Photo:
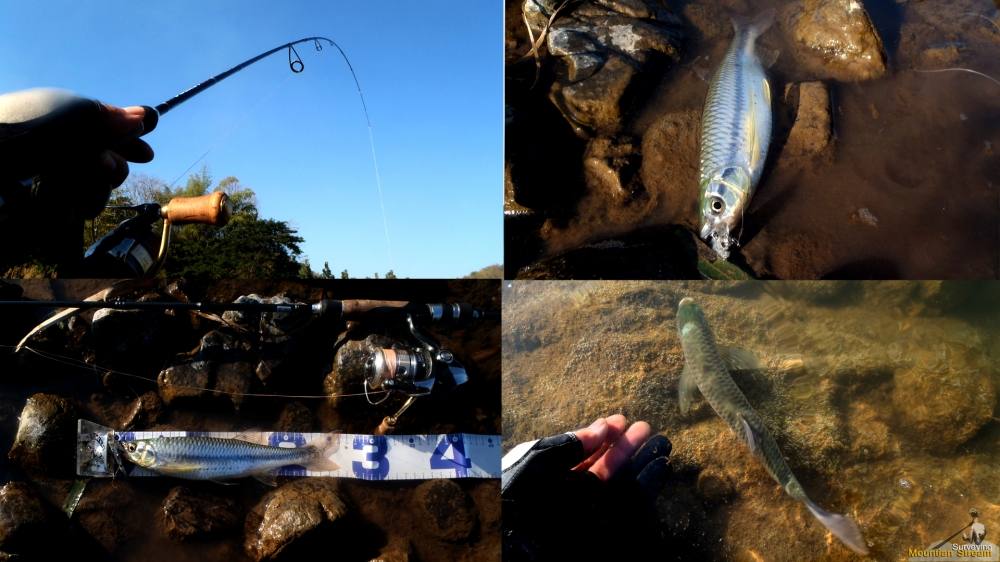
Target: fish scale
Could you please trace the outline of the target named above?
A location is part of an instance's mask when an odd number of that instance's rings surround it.
[[[721,257],[727,258],[729,246],[739,241],[732,234],[742,217],[761,175],[769,146],[772,117],[769,83],[754,48],[756,38],[769,26],[770,18],[766,17],[748,25],[741,25],[734,21],[734,38],[710,83],[702,118],[699,170],[701,221],[701,237],[710,242]],[[722,208],[713,210],[712,205],[716,200],[725,204]]]
[[[852,520],[842,515],[825,511],[810,499],[788,465],[777,444],[763,422],[732,378],[701,308],[690,298],[683,298],[678,306],[677,322],[685,363],[679,386],[679,402],[682,413],[686,413],[695,390],[699,390],[715,411],[748,446],[753,454],[758,457],[769,473],[791,497],[803,503],[814,516],[847,546],[856,552],[866,554],[868,549],[860,530]]]

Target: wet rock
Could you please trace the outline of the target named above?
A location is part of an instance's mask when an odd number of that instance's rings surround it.
[[[243,339],[227,332],[220,330],[213,330],[203,335],[199,345],[199,359],[217,361],[231,361],[242,356],[244,353],[249,352],[252,348],[251,344]]]
[[[790,4],[782,14],[782,24],[800,48],[792,51],[802,65],[820,77],[844,81],[861,81],[880,77],[886,73],[886,59],[882,42],[867,12],[859,0],[803,0]]]
[[[267,384],[281,364],[281,360],[270,359],[260,360],[255,370],[255,373],[257,377],[262,383]]]
[[[932,348],[911,350],[916,355],[914,367],[895,372],[892,398],[895,411],[905,425],[909,439],[936,454],[947,454],[972,437],[990,420],[997,403],[997,393],[989,371],[968,367],[958,358]]]
[[[105,551],[113,553],[124,543],[137,536],[145,536],[155,515],[152,509],[146,510],[146,501],[138,498],[134,487],[107,479],[91,479],[74,514],[75,518],[86,533],[101,545]]]
[[[202,538],[228,533],[238,528],[242,516],[238,504],[234,500],[199,491],[195,491],[183,486],[177,486],[171,490],[163,502],[161,511],[165,533],[172,539],[180,541],[189,539]]]
[[[99,309],[94,313],[91,325],[91,331],[94,338],[94,345],[99,354],[110,357],[140,353],[154,344],[159,336],[163,322],[162,313],[154,311],[140,310]]]
[[[75,469],[75,433],[78,415],[75,407],[60,396],[39,393],[29,397],[21,414],[16,436],[8,457],[23,468],[30,471],[51,474],[71,474]]]
[[[604,134],[611,134],[621,129],[629,101],[625,95],[634,90],[638,79],[647,77],[660,61],[675,61],[679,59],[678,47],[681,39],[681,27],[678,19],[662,6],[633,0],[606,0],[577,5],[560,13],[548,31],[547,40],[548,52],[562,60],[550,97],[571,124]],[[561,2],[557,0],[526,0],[522,6],[525,18],[536,38],[542,33],[553,12]]]
[[[602,193],[605,199],[621,204],[627,203],[644,191],[638,174],[641,157],[638,151],[639,145],[630,137],[614,138],[599,137],[592,140],[588,144],[584,158],[584,172],[588,188],[591,193]]]
[[[255,365],[245,362],[222,363],[216,367],[214,389],[225,393],[233,403],[238,410],[244,400],[244,395],[252,391],[256,375]]]
[[[273,559],[298,540],[327,523],[335,523],[347,514],[347,506],[341,498],[337,481],[330,478],[304,478],[289,483],[268,494],[255,506],[246,518],[244,548],[247,554],[256,561]]]
[[[287,332],[300,328],[314,317],[310,314],[302,314],[298,312],[263,312],[225,311],[222,316],[225,321],[237,324],[256,331],[263,331],[271,341],[280,342],[288,340]],[[291,304],[295,301],[284,295],[278,295],[270,297],[263,297],[253,294],[238,297],[234,302],[241,303]]]
[[[807,82],[795,85],[789,85],[785,93],[786,103],[794,100],[797,107],[795,118],[783,150],[783,154],[793,157],[811,156],[824,152],[832,143],[832,130],[830,108],[830,96],[826,85],[821,82]]]
[[[0,550],[14,553],[29,549],[37,550],[39,541],[44,541],[50,527],[46,512],[41,501],[27,484],[19,482],[9,482],[0,489]]]
[[[306,406],[300,402],[292,402],[283,409],[280,415],[277,426],[281,431],[300,432],[308,432],[313,431],[316,424],[312,411]]]
[[[361,385],[367,376],[366,362],[375,347],[392,347],[393,340],[384,336],[372,334],[363,340],[352,340],[347,342],[338,349],[335,355],[331,371],[324,380],[324,391],[330,395],[336,395],[353,392]]]
[[[206,396],[210,378],[210,365],[205,360],[171,366],[160,372],[157,378],[160,396],[167,405],[178,399],[196,398]]]
[[[420,484],[415,491],[415,500],[420,519],[431,534],[445,541],[458,542],[468,539],[478,524],[478,516],[470,496],[456,482],[449,480],[432,480]]]
[[[159,419],[162,409],[163,404],[159,396],[154,392],[150,391],[135,399],[129,407],[124,417],[118,427],[123,430],[142,428],[155,424]]]

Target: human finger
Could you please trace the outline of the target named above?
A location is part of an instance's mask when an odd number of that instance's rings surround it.
[[[608,480],[622,466],[628,461],[644,442],[648,440],[652,432],[650,425],[642,420],[633,424],[615,441],[605,454],[596,460],[589,470],[603,480]]]

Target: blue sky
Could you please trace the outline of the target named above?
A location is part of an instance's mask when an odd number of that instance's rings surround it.
[[[489,1],[326,1],[100,2],[3,0],[0,22],[0,92],[42,86],[64,88],[117,105],[155,105],[245,59],[282,43],[312,35],[330,36],[347,52],[360,80],[372,120],[391,243],[391,254],[384,234],[367,129],[356,89],[342,57],[331,47],[317,53],[311,43],[297,46],[306,70],[292,75],[284,51],[256,64],[167,113],[156,130],[145,137],[158,154],[151,164],[133,165],[132,170],[171,182],[209,149],[204,162],[217,180],[232,174],[256,192],[262,216],[289,221],[306,240],[303,252],[317,272],[326,260],[337,274],[346,267],[354,277],[392,270],[406,277],[457,277],[502,260],[502,3]]]

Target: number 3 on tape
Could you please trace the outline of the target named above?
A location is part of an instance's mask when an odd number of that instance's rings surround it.
[[[465,450],[463,438],[462,434],[451,434],[444,435],[434,451],[430,459],[430,465],[431,469],[447,469],[456,470],[456,477],[467,477],[467,471],[472,465],[471,460],[465,456]],[[453,451],[452,458],[446,458],[445,455],[449,448]]]
[[[353,449],[365,451],[365,461],[352,461],[352,470],[356,478],[372,480],[384,480],[389,472],[389,462],[386,456],[388,449],[388,441],[386,436],[373,436],[357,435],[353,441]]]

